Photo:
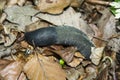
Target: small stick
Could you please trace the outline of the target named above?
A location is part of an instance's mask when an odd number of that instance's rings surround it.
[[[93,4],[97,4],[101,5],[110,6],[110,2],[98,0],[84,0],[87,2]]]

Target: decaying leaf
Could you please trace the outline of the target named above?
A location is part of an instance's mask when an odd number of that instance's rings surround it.
[[[5,6],[6,0],[0,0],[0,19],[3,11],[1,10],[3,10]]]
[[[6,80],[17,80],[18,79],[23,67],[23,62],[21,61],[14,61],[10,63],[5,67],[5,68],[0,71],[0,73],[1,79]]]
[[[97,76],[98,71],[97,70],[95,66],[91,65],[91,66],[86,67],[86,71],[87,75],[85,79],[82,80],[94,80]]]
[[[94,32],[92,30],[85,21],[81,18],[80,19],[81,15],[82,14],[75,12],[75,10],[71,7],[68,8],[68,9],[61,14],[57,15],[46,14],[42,13],[37,14],[36,17],[38,17],[46,21],[55,25],[59,25],[57,26],[62,25],[72,26],[78,29],[79,29],[85,33],[90,37],[91,36],[93,36]]]
[[[12,34],[8,34],[10,35],[6,37],[5,41],[4,46],[10,46],[12,43],[13,45],[13,43],[16,39],[16,35],[15,35],[11,33]]]
[[[119,53],[120,49],[120,36],[118,36],[118,37],[110,39],[107,46],[108,46],[109,49],[114,51],[118,53]]]
[[[7,18],[6,19],[13,23],[15,23],[19,26],[17,26],[19,30],[24,31],[26,25],[28,25],[36,21],[37,20],[33,21],[31,17],[37,13],[38,11],[34,9],[32,5],[29,5],[21,7],[16,5],[13,6],[8,8],[7,8],[4,10],[7,15]]]
[[[27,63],[24,67],[24,71],[27,75],[27,77],[31,80],[66,80],[65,77],[66,79],[66,74],[65,73],[60,66],[60,65],[55,62],[51,60],[47,57],[41,56],[43,55],[38,54],[38,56],[35,56],[27,62]]]
[[[93,47],[91,49],[91,54],[90,58],[92,62],[96,65],[98,65],[102,57],[102,52],[103,54],[104,47],[97,48]]]
[[[26,32],[35,30],[40,28],[47,27],[50,25],[48,23],[41,20],[40,20],[36,21],[36,22],[31,24],[27,26],[26,27],[26,31],[25,29]]]
[[[73,60],[74,54],[76,50],[76,48],[74,47],[68,47],[66,48],[62,49],[64,50],[59,49],[61,50],[50,50],[53,52],[57,54],[68,64]]]
[[[33,0],[35,4],[36,4],[38,9],[42,12],[45,12],[53,14],[58,14],[62,12],[64,8],[65,8],[71,4],[73,5],[71,6],[78,6],[79,5],[78,0]]]
[[[101,32],[102,34],[103,32],[103,39],[106,40],[112,36],[112,35],[116,34],[116,30],[115,23],[116,21],[113,15],[111,15],[110,11],[107,9],[105,9],[101,12],[103,16],[100,18],[97,24]]]
[[[66,70],[67,78],[69,80],[78,80],[79,76],[83,76],[84,74],[84,69],[82,67],[78,70],[77,70],[73,68],[72,68]]]
[[[84,60],[82,58],[73,58],[73,60],[69,63],[67,64],[72,67],[76,67]]]
[[[7,7],[11,7],[17,4],[21,6],[27,1],[25,0],[7,0]]]
[[[12,62],[12,61],[5,59],[0,59],[0,71],[6,67],[6,66]]]

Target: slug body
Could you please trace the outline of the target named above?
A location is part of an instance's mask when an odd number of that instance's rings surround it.
[[[41,28],[37,30],[29,32],[26,32],[25,35],[25,39],[30,45],[37,46],[41,46],[39,47],[45,46],[49,46],[54,44],[58,44],[63,45],[73,46],[77,47],[78,51],[80,51],[81,54],[87,58],[85,59],[89,59],[91,52],[91,47],[93,47],[94,46],[92,42],[88,39],[87,35],[85,34],[81,31],[73,27],[65,26],[61,27],[53,27]]]

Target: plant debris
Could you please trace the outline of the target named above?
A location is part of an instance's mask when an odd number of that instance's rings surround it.
[[[119,67],[120,61],[120,19],[119,21],[120,13],[120,0],[0,0],[0,80],[120,80],[120,65]],[[48,36],[46,37],[47,34],[39,35],[33,35],[38,37],[42,36],[41,40],[41,43],[37,45],[51,43],[50,45],[40,46],[36,47],[36,42],[35,44],[32,38],[31,43],[32,45],[26,42],[25,38],[25,34],[31,31],[33,31],[41,28],[45,28],[52,29],[49,27],[53,27],[53,30],[47,31],[45,32],[50,34],[54,34],[55,38]],[[69,44],[71,41],[77,45],[79,41],[85,47],[79,47],[85,52],[89,51],[90,53],[89,58],[87,58],[76,48],[81,45],[75,46],[71,45],[66,45],[67,43]],[[79,38],[79,34],[83,36],[88,39],[91,44],[92,42],[94,46],[90,47],[90,49],[86,50],[89,45],[86,45],[87,41],[83,41]],[[70,30],[66,29],[66,31],[61,30],[59,34],[54,32],[57,26],[57,29],[60,25],[64,30],[66,26],[72,27]],[[61,34],[66,39],[58,45],[55,41],[63,40],[64,38],[57,36]],[[73,33],[73,30],[75,35],[74,37],[68,35]],[[56,44],[51,44],[52,40]],[[75,30],[75,28],[78,29],[79,30]],[[78,31],[82,31],[81,33]],[[66,33],[67,35],[65,35],[65,31]],[[31,38],[27,38],[28,40]],[[45,41],[44,39],[45,36]],[[86,54],[88,53],[83,53]]]

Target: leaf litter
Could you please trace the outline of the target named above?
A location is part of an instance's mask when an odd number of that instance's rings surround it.
[[[109,8],[110,4],[110,0],[98,1],[100,0],[43,0],[0,0],[0,59],[0,80],[24,80],[28,79],[33,80],[119,80],[120,78],[120,72],[119,68],[120,60],[120,37],[119,20],[115,19],[115,16],[110,12]],[[23,38],[25,32],[33,31],[34,30],[45,27],[52,26],[50,25],[62,26],[66,25],[67,26],[71,26],[76,28],[84,32],[90,39],[95,45],[95,47],[91,49],[91,54],[90,59],[86,60],[84,56],[82,56],[80,52],[79,51],[78,53],[76,48],[72,46],[58,45],[54,45],[42,47],[36,47],[32,46],[25,42]],[[65,61],[64,65],[61,66],[59,62],[61,59]]]

